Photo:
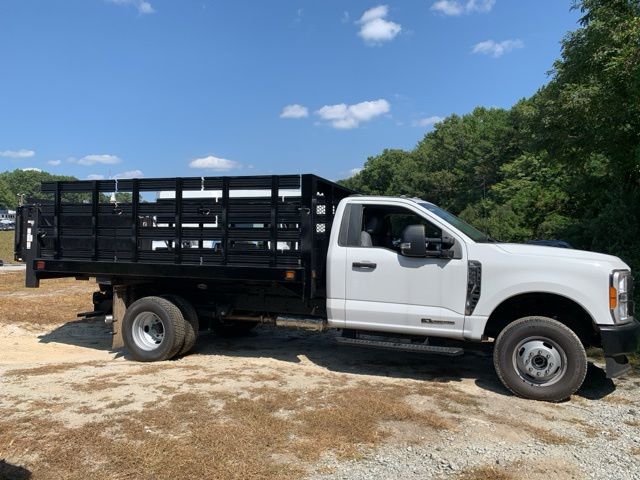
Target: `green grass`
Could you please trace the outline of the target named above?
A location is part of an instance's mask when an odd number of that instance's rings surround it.
[[[14,263],[14,231],[0,231],[0,259],[4,261],[4,263]]]

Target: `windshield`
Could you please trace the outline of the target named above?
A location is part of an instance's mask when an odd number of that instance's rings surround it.
[[[447,211],[440,208],[433,204],[420,202],[419,205],[441,218],[456,228],[476,242],[489,242],[494,241],[491,237]]]

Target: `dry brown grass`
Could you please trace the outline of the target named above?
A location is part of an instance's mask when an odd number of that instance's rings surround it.
[[[566,437],[544,428],[535,426],[523,421],[505,415],[485,414],[487,419],[497,424],[506,425],[515,429],[523,431],[540,441],[553,445],[563,445],[572,443],[572,440]]]
[[[254,382],[275,382],[284,380],[284,375],[279,372],[258,372],[250,374],[250,379]]]
[[[14,231],[0,231],[0,260],[2,260],[6,263],[14,263]]]
[[[0,323],[27,323],[41,325],[64,323],[75,319],[78,312],[92,310],[91,293],[97,289],[92,281],[77,281],[73,279],[54,279],[42,281],[39,289],[27,289],[24,285],[24,272],[13,272],[0,275]]]
[[[633,420],[625,420],[624,423],[632,427],[640,427],[640,420],[636,419],[631,419]]]
[[[403,400],[413,392],[409,388],[396,386],[377,386],[361,382],[359,385],[338,390],[327,395],[320,390],[314,395],[316,402],[308,409],[298,413],[295,417],[303,424],[297,432],[308,439],[304,443],[308,457],[315,459],[326,450],[333,450],[339,457],[352,458],[359,456],[362,446],[372,446],[387,438],[389,432],[379,427],[380,423],[393,422],[410,422],[427,429],[442,430],[453,428],[453,423],[434,412],[416,410]]]
[[[8,370],[4,375],[8,377],[24,377],[49,375],[66,372],[69,370],[95,364],[94,362],[85,362],[83,363],[63,363],[49,364],[31,368]]]
[[[88,478],[209,478],[225,480],[299,478],[307,472],[308,465],[329,451],[342,458],[355,458],[387,437],[388,433],[383,426],[388,422],[411,422],[431,431],[451,428],[453,424],[434,413],[414,410],[404,399],[414,391],[407,387],[361,383],[354,386],[329,389],[297,390],[261,387],[239,396],[228,393],[177,393],[170,400],[154,402],[138,413],[119,413],[115,410],[129,403],[125,398],[105,406],[112,413],[103,420],[75,428],[69,428],[51,419],[32,414],[19,419],[11,418],[0,411],[0,457],[14,464],[24,464],[36,477],[81,479]],[[95,413],[87,406],[75,411],[86,413]]]
[[[583,419],[574,417],[574,418],[567,419],[567,422],[575,426],[583,432],[589,438],[593,438],[597,437],[601,430],[593,426],[589,423]],[[552,421],[556,421],[559,419],[549,420]]]
[[[74,390],[86,393],[90,393],[113,389],[122,386],[123,384],[119,382],[111,380],[109,376],[95,376],[83,382],[85,383],[73,383],[71,386]]]
[[[123,399],[119,400],[113,401],[104,406],[107,409],[118,409],[125,406],[129,405],[132,403],[130,399]]]
[[[603,398],[602,397],[602,401],[612,404],[617,405],[624,405],[622,406],[631,405],[635,402],[627,398],[618,396],[611,395],[608,395]]]
[[[640,456],[640,447],[632,447],[630,450],[630,454],[636,456]]]
[[[516,477],[502,468],[491,466],[481,466],[479,467],[475,467],[464,470],[457,478],[461,480],[515,480]]]

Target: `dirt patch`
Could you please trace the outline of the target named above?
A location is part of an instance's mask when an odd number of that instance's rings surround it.
[[[495,424],[500,424],[508,426],[518,431],[523,431],[540,441],[553,445],[565,445],[573,442],[571,439],[556,433],[549,429],[533,425],[525,421],[514,418],[505,413],[501,414],[486,414],[485,417]]]
[[[517,477],[507,471],[506,469],[493,466],[480,466],[467,469],[460,474],[457,478],[460,480],[515,480]]]

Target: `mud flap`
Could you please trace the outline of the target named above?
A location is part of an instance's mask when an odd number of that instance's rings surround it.
[[[606,377],[610,379],[616,378],[625,375],[631,371],[632,367],[626,355],[619,355],[615,356],[605,356],[606,364]]]
[[[132,287],[128,286],[124,286],[114,286],[113,291],[113,312],[112,335],[112,350],[121,349],[124,345],[122,334],[122,324],[127,305],[131,304],[132,291]]]

